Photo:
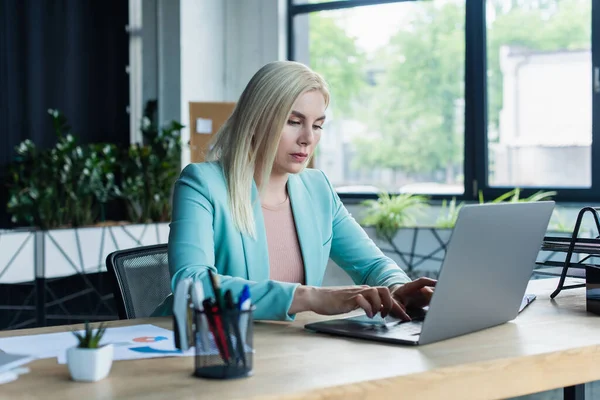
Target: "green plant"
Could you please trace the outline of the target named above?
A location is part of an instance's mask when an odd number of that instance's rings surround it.
[[[451,201],[443,200],[440,214],[437,219],[435,225],[438,228],[446,229],[450,229],[454,227],[456,223],[460,209],[464,206],[464,202],[457,203],[456,199],[454,196]]]
[[[9,199],[7,206],[13,223],[35,226],[45,230],[65,226],[77,227],[93,224],[99,213],[104,221],[106,203],[116,197],[119,192],[115,180],[115,174],[118,165],[116,147],[108,144],[93,144],[80,147],[65,118],[58,110],[48,110],[57,139],[56,145],[50,149],[38,149],[31,140],[26,140],[16,147],[16,157],[9,167]]]
[[[81,184],[85,186],[93,196],[100,213],[100,221],[106,221],[106,207],[109,202],[117,198],[121,195],[121,191],[116,181],[115,175],[118,170],[118,154],[116,146],[112,144],[90,144],[87,157],[85,160]]]
[[[94,331],[90,324],[86,320],[85,327],[83,333],[77,331],[73,331],[73,333],[77,338],[79,343],[77,347],[82,348],[95,349],[100,347],[99,345],[102,338],[106,330],[106,327],[104,323],[101,323],[98,328]]]
[[[171,211],[170,206],[172,187],[180,171],[180,158],[181,150],[180,131],[184,126],[175,121],[160,129],[146,117],[141,128],[146,144],[133,144],[129,149],[127,158],[123,165],[122,175],[121,196],[126,201],[129,220],[135,222],[142,223],[150,221],[166,221],[170,220]]]
[[[530,196],[526,198],[520,199],[521,188],[516,188],[503,194],[498,197],[489,203],[497,203],[506,201],[511,202],[530,202],[546,200],[550,199],[557,194],[555,191],[539,191]],[[482,191],[480,189],[479,194],[479,203],[482,204],[485,202],[484,200]]]
[[[427,206],[428,197],[420,195],[408,194],[402,194],[394,196],[384,193],[380,193],[377,200],[366,200],[361,204],[366,205],[365,216],[361,222],[364,226],[371,227],[375,227],[378,236],[391,240],[399,228],[415,225],[416,221],[415,217],[423,211]]]
[[[48,153],[39,150],[31,140],[27,139],[15,148],[16,152],[15,160],[9,166],[8,193],[9,197],[7,208],[13,223],[39,226],[43,229],[59,223],[62,219],[61,210],[57,208],[54,200],[56,188],[49,179],[52,168],[52,163]]]
[[[170,203],[172,187],[180,171],[180,156],[181,150],[180,131],[184,126],[174,121],[160,130],[146,117],[142,128],[145,144],[134,144],[125,151],[120,151],[115,145],[98,143],[83,146],[78,144],[64,115],[57,110],[48,110],[57,139],[56,145],[50,149],[39,149],[31,140],[26,140],[16,147],[16,156],[9,166],[8,185],[9,197],[7,209],[14,224],[34,226],[44,230],[60,227],[77,227],[91,225],[98,221],[105,221],[107,205],[117,200],[126,203],[129,221],[140,223],[166,221],[170,219]]]
[[[559,232],[572,233],[574,229],[574,225],[573,221],[567,222],[563,216],[557,209],[553,209],[553,217],[550,224],[549,229],[555,231]]]

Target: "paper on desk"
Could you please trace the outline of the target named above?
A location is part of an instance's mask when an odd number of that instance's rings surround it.
[[[185,352],[180,351],[174,347],[174,339],[172,331],[148,324],[134,326],[107,328],[101,343],[112,343],[114,347],[114,360],[125,360],[164,357],[191,356],[195,354],[193,348]],[[36,358],[58,358],[58,363],[62,364],[66,363],[66,349],[77,345],[77,340],[71,332],[61,332],[57,333],[0,338],[0,349],[9,352],[31,355]]]

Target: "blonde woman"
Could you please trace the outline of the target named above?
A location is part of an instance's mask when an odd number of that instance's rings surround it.
[[[391,313],[408,321],[406,308],[413,305],[419,307],[428,304],[435,281],[423,278],[411,282],[405,273],[379,250],[347,211],[322,171],[305,168],[321,137],[329,95],[326,83],[321,76],[300,63],[283,61],[266,64],[256,73],[243,92],[232,114],[216,135],[208,162],[188,165],[183,171],[174,188],[173,211],[168,247],[168,254],[173,290],[180,279],[188,277],[202,281],[206,293],[212,293],[208,271],[219,274],[222,289],[240,293],[244,285],[249,285],[257,319],[292,320],[298,312],[308,311],[329,315],[345,313],[361,307],[371,317],[379,312],[384,316]],[[357,286],[320,288],[329,257],[351,276]],[[171,295],[154,315],[171,314]]]

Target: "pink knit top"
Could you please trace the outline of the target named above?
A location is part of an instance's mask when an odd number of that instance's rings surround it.
[[[264,218],[267,240],[270,265],[270,279],[278,281],[304,284],[305,278],[303,260],[295,226],[295,224],[290,202],[288,197],[284,202],[276,206],[268,206],[262,205],[262,209]]]

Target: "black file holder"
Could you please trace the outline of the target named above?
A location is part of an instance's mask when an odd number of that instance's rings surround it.
[[[596,207],[585,207],[580,210],[578,214],[574,229],[570,237],[565,237],[545,236],[541,250],[555,252],[562,252],[566,253],[564,262],[554,261],[548,261],[538,262],[538,264],[549,268],[535,269],[535,273],[543,275],[559,276],[560,278],[557,287],[550,297],[554,298],[564,289],[569,289],[585,287],[585,283],[569,285],[565,286],[564,283],[567,276],[578,278],[586,278],[586,261],[589,261],[592,257],[600,255],[600,239],[597,235],[595,238],[579,238],[583,217],[588,213],[592,215],[594,222],[597,234],[600,235],[600,220],[598,214],[600,208]],[[584,258],[579,261],[573,261],[573,254],[587,254]]]
[[[248,310],[226,310],[215,313],[207,313],[203,310],[194,310],[195,364],[194,376],[212,379],[229,379],[247,377],[252,375],[253,367],[253,306]],[[222,335],[216,332],[215,317],[221,321]]]

